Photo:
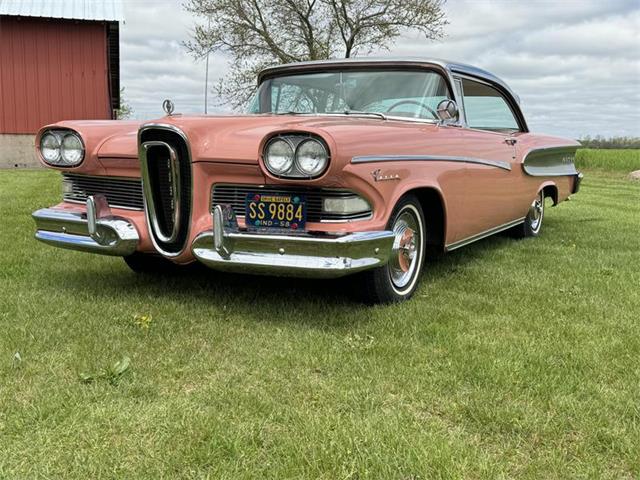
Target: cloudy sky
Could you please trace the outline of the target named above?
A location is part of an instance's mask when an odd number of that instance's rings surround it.
[[[427,41],[408,32],[390,50],[376,55],[439,57],[468,63],[487,69],[502,78],[520,95],[523,109],[532,130],[571,137],[625,135],[640,136],[640,2],[632,0],[449,0],[445,7],[449,23],[444,40],[436,42]],[[145,119],[160,116],[162,99],[171,98],[180,112],[203,112],[205,62],[195,62],[185,51],[180,42],[188,39],[195,20],[181,9],[181,0],[124,0],[126,21],[121,30],[121,76],[127,99],[135,111],[135,118]],[[224,76],[229,61],[222,54],[210,58],[210,80],[212,84]],[[223,110],[213,96],[209,94],[209,111]]]

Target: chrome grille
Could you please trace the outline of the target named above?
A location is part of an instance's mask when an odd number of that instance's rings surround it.
[[[63,173],[63,200],[78,203],[85,203],[88,196],[92,195],[103,194],[111,207],[142,210],[144,205],[141,181],[139,178],[92,176],[79,174]]]
[[[174,127],[161,125],[153,126],[142,126],[139,134],[140,146],[139,146],[141,170],[143,181],[146,213],[151,233],[155,241],[156,248],[164,255],[172,256],[179,255],[186,247],[191,219],[191,190],[192,186],[190,154],[186,138],[180,130]]]
[[[212,190],[212,209],[217,205],[230,204],[237,217],[245,217],[245,200],[248,194],[256,192],[275,195],[284,194],[304,195],[306,199],[307,221],[312,222],[342,222],[369,218],[372,212],[370,211],[348,214],[328,213],[323,211],[323,198],[346,198],[358,196],[356,194],[347,190],[322,189],[275,186],[249,185],[215,185]]]

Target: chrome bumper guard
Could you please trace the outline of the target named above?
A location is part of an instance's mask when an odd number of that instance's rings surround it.
[[[282,235],[253,233],[239,230],[234,213],[230,206],[217,205],[213,212],[213,229],[197,236],[192,245],[192,253],[201,262],[209,267],[219,270],[236,272],[300,277],[333,278],[384,265],[389,259],[394,239],[393,231],[360,232],[341,236],[313,235]]]
[[[106,199],[103,195],[96,195],[87,197],[86,205],[87,209],[86,213],[72,212],[48,208],[38,210],[32,214],[37,226],[35,238],[43,242],[57,247],[105,255],[122,256],[130,255],[135,251],[139,241],[139,236],[135,226],[125,219],[112,215]]]

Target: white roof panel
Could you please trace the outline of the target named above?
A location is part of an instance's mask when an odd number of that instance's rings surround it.
[[[70,19],[100,21],[124,21],[122,0],[0,0],[0,15]]]

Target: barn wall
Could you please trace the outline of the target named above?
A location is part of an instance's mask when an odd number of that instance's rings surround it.
[[[0,134],[34,134],[43,125],[63,120],[82,119],[110,119],[112,114],[109,88],[106,35],[107,23],[96,22],[0,16],[0,112]]]

